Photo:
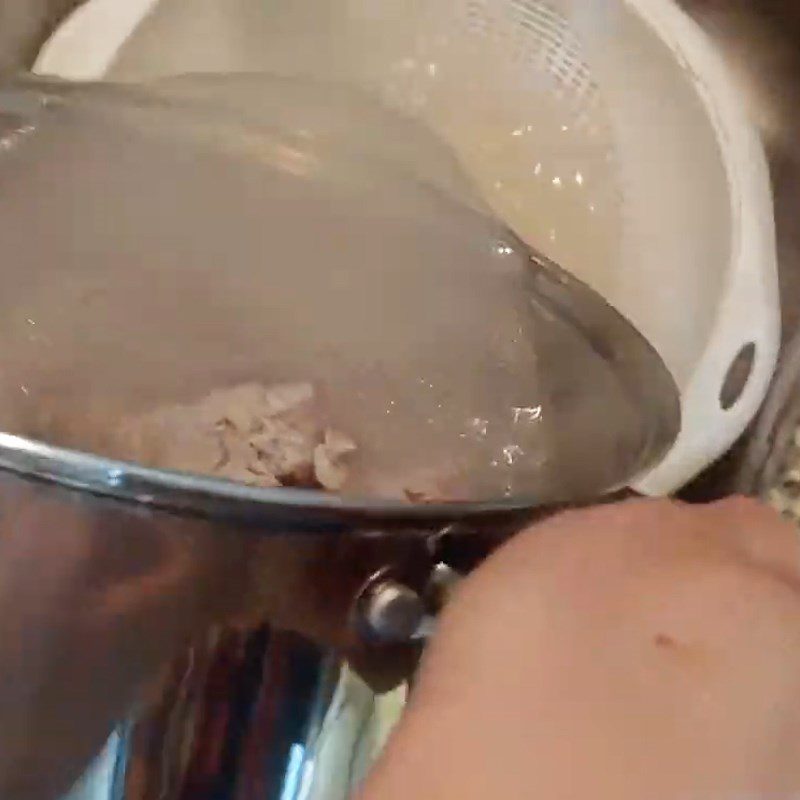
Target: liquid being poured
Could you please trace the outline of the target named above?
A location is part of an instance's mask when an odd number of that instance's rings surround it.
[[[617,480],[621,464],[635,455],[638,413],[603,362],[559,316],[536,302],[525,248],[504,228],[469,205],[454,203],[450,192],[424,183],[392,157],[357,157],[343,150],[337,137],[314,130],[271,129],[201,114],[177,114],[175,104],[110,97],[107,88],[100,100],[75,97],[51,104],[24,142],[3,155],[0,227],[7,251],[16,255],[0,279],[1,427],[76,448],[100,451],[119,420],[168,404],[196,402],[212,391],[245,383],[312,382],[321,399],[327,421],[353,438],[360,449],[346,492],[398,496],[408,489],[463,500],[532,492],[543,499]],[[363,135],[367,127],[350,110],[348,120]],[[604,424],[597,426],[597,400],[606,403]],[[585,457],[589,439],[601,466]],[[432,138],[428,157],[442,146]]]
[[[523,71],[508,55],[495,52],[502,44],[481,41],[479,48],[456,47],[440,52],[435,49],[395,66],[403,77],[384,91],[391,103],[426,120],[450,145],[484,201],[522,240],[544,253],[602,293],[611,289],[619,270],[622,235],[622,199],[612,133],[601,102],[597,98],[581,97],[577,108],[574,87],[561,88],[554,77],[533,66]]]
[[[525,241],[531,243],[584,280],[599,288],[607,287],[619,265],[621,233],[620,200],[616,193],[615,172],[611,157],[599,157],[597,143],[587,147],[587,132],[576,127],[575,118],[559,103],[551,99],[537,101],[535,114],[504,115],[488,114],[460,127],[457,139],[459,154],[492,210]]]

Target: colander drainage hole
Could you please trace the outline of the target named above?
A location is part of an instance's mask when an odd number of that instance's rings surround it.
[[[751,375],[755,359],[756,347],[752,341],[743,346],[733,360],[728,370],[720,392],[719,400],[722,410],[728,410],[734,406],[741,396]]]

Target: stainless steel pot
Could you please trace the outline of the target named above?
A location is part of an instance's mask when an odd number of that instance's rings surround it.
[[[59,447],[14,433],[0,433],[0,744],[0,797],[28,800],[56,797],[76,779],[117,723],[128,718],[77,795],[83,800],[222,797],[240,800],[346,797],[371,761],[396,717],[404,691],[440,601],[443,587],[509,533],[561,503],[588,501],[616,488],[657,461],[678,433],[679,407],[673,379],[649,344],[597,295],[540,255],[525,260],[525,296],[547,335],[538,367],[560,375],[559,391],[586,389],[584,367],[608,377],[609,397],[586,394],[589,409],[618,397],[630,415],[588,425],[586,413],[573,430],[568,416],[555,431],[553,461],[564,468],[526,493],[484,502],[412,504],[408,502],[349,498],[296,489],[259,489],[208,477],[153,469]],[[41,286],[63,262],[33,263],[27,272],[8,269],[0,285],[8,299],[23,284]],[[43,87],[22,82],[0,96],[15,115],[24,114]],[[47,87],[36,109],[51,108],[85,90]],[[135,343],[136,325],[155,321],[132,314],[124,344]],[[565,364],[560,342],[583,359]],[[301,631],[305,640],[272,633],[285,628]],[[576,432],[594,429],[598,441],[576,438]],[[169,324],[180,333],[180,315],[169,312]],[[148,356],[124,349],[131,364]],[[46,216],[39,222],[43,236],[51,232]],[[88,247],[77,231],[67,239]]]
[[[533,497],[485,503],[422,505],[349,500],[298,490],[260,490],[208,478],[151,470],[4,434],[0,436],[0,495],[5,521],[0,543],[0,640],[6,643],[0,665],[3,718],[0,754],[1,797],[44,798],[74,779],[117,721],[128,719],[71,800],[225,797],[252,800],[347,797],[394,721],[419,651],[415,640],[426,636],[437,605],[437,582],[445,565],[464,572],[506,535],[554,507],[538,507]],[[645,342],[605,304],[580,305],[592,295],[544,261],[540,296],[570,318],[609,363],[621,364],[650,415],[653,436],[641,452],[644,469],[677,432],[678,416],[671,379]],[[188,648],[197,661],[238,661],[223,687],[209,684],[208,671],[192,671],[182,656],[183,670],[157,682],[166,662]],[[217,748],[217,760],[205,765],[203,792],[185,794],[191,746]],[[189,725],[176,734],[164,720],[217,713],[229,722],[205,735]],[[256,780],[246,756],[248,736],[265,735],[265,724],[276,737],[259,754],[262,777]],[[278,626],[298,628],[316,642],[276,635],[257,625],[267,616]],[[232,625],[240,632],[220,646],[216,631]],[[338,653],[345,653],[372,683],[365,683]],[[274,707],[269,725],[259,716],[265,704]],[[141,700],[158,687],[156,706]],[[273,672],[276,661],[285,665],[280,681]],[[36,768],[47,752],[48,770]],[[203,745],[203,735],[219,737]]]

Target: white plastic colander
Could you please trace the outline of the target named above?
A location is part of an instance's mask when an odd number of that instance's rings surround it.
[[[637,489],[656,495],[673,491],[725,451],[744,430],[763,398],[775,364],[779,330],[772,204],[763,150],[719,59],[701,31],[669,0],[416,0],[400,4],[385,0],[273,0],[90,0],[63,25],[41,52],[36,71],[76,79],[140,80],[193,71],[270,71],[352,81],[380,92],[386,101],[427,119],[453,146],[493,207],[519,234],[598,290],[650,339],[671,369],[681,390],[683,431],[664,463],[638,481]]]

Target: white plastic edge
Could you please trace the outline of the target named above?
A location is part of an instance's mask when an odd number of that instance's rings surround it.
[[[747,118],[740,98],[716,49],[697,24],[670,0],[624,0],[656,33],[684,64],[717,132],[730,188],[733,239],[727,282],[707,346],[681,396],[683,426],[678,439],[661,464],[631,484],[637,491],[653,496],[669,494],[681,487],[728,449],[752,420],[765,396],[777,360],[780,330],[773,205],[765,155],[759,136]],[[113,62],[117,51],[159,0],[94,0],[76,10],[43,47],[33,69],[37,72],[77,80],[101,79]],[[719,396],[729,366],[743,346],[751,342],[757,347],[753,369],[741,397],[728,411],[721,409]]]
[[[716,130],[730,187],[732,232],[730,267],[713,328],[704,352],[680,398],[684,425],[676,442],[660,465],[633,483],[633,488],[647,495],[665,495],[677,490],[730,448],[756,414],[766,394],[776,365],[780,341],[780,316],[773,201],[766,158],[761,139],[747,117],[743,103],[719,54],[700,27],[670,0],[625,0],[658,34],[687,68]],[[721,408],[720,394],[729,367],[742,348],[751,342],[756,346],[752,372],[739,399],[727,412]]]
[[[76,9],[56,30],[41,49],[32,70],[39,74],[59,77],[70,80],[83,81],[100,79],[108,72],[122,46],[143,20],[160,0],[91,0]]]

